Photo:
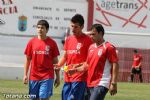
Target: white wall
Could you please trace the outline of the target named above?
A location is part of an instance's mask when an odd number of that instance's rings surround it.
[[[107,34],[106,32],[105,36],[105,40],[112,42],[115,46],[120,47],[134,48],[149,49],[150,49],[150,36],[148,35],[143,36],[145,35],[117,35],[113,34],[115,35],[111,34]]]

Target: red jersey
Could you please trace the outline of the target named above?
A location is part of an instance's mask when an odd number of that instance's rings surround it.
[[[36,38],[32,38],[27,45],[27,46],[24,53],[26,53],[24,54],[31,57],[31,67],[29,79],[32,80],[41,80],[50,78],[54,78],[54,69],[53,62],[52,62],[54,57],[57,57],[59,54],[59,52],[56,42],[49,37],[46,38],[46,40],[41,40],[35,37]]]
[[[133,62],[132,66],[133,68],[140,67],[139,65],[140,65],[142,58],[143,57],[139,54],[134,54],[133,57]]]
[[[84,34],[80,35],[82,36],[77,37],[73,35],[68,37],[67,38],[64,45],[64,49],[67,53],[67,56],[66,65],[77,64],[85,62],[86,60],[89,46],[92,44],[92,41],[90,37]],[[72,75],[68,75],[67,73],[64,73],[65,78],[65,82],[69,82],[82,81],[86,81],[87,76],[87,72],[78,72]],[[70,66],[69,66],[70,68],[72,67]]]
[[[118,58],[116,53],[116,49],[113,45],[108,42],[104,42],[104,43],[98,46],[97,47],[95,43],[90,46],[89,48],[87,60],[87,64],[89,65],[88,70],[87,85],[88,87],[92,87],[99,86],[100,85],[108,88],[110,83],[111,77],[111,72],[112,68],[111,63],[118,62]]]

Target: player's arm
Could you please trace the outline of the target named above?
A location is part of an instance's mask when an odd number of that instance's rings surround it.
[[[57,64],[55,64],[55,68],[57,69],[58,68],[59,69],[64,65],[66,61],[67,53],[65,50],[62,56]]]
[[[88,67],[88,65],[85,61],[84,63],[77,64],[81,67],[76,67],[76,71],[78,72],[87,71]]]
[[[141,64],[143,59],[141,55],[140,56],[140,62],[138,66],[138,68],[140,68],[142,64]]]
[[[137,68],[140,68],[141,66],[141,61],[137,66]]]
[[[74,66],[73,68],[68,70],[67,73],[69,73],[71,75],[77,72],[81,72],[89,70],[88,69],[88,64],[86,62],[82,62],[84,63],[80,63],[75,65]]]
[[[111,95],[115,95],[117,92],[117,81],[119,69],[119,64],[117,63],[112,63],[112,77],[109,91]]]
[[[31,57],[27,56],[26,57],[24,67],[24,72],[23,83],[26,84],[28,83],[28,72],[31,61]]]
[[[58,87],[60,84],[60,75],[59,71],[61,71],[59,69],[55,69],[55,73],[56,77],[54,84],[55,87]],[[53,64],[57,64],[58,62],[58,57],[55,57],[53,60]]]

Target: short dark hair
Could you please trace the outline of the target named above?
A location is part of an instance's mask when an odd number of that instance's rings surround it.
[[[133,53],[138,53],[137,49],[132,50],[135,52]]]
[[[76,14],[71,18],[71,22],[75,23],[79,23],[80,26],[83,26],[84,24],[84,19],[82,15],[80,14]]]
[[[37,25],[41,25],[46,27],[47,30],[49,30],[49,23],[45,20],[39,20],[37,23]]]
[[[102,25],[100,24],[94,24],[92,25],[90,30],[94,29],[94,27],[99,34],[101,31],[103,36],[105,32],[105,31]]]

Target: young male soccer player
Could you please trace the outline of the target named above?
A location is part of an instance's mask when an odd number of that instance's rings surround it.
[[[27,84],[28,82],[28,73],[30,68],[29,81],[29,93],[31,96],[33,100],[49,100],[50,96],[52,96],[53,90],[54,70],[54,68],[53,64],[55,64],[59,61],[58,60],[57,56],[59,55],[59,51],[56,43],[54,40],[47,36],[47,33],[49,29],[49,25],[47,21],[45,20],[39,20],[36,27],[37,31],[37,37],[32,38],[28,43],[25,50],[26,59],[24,67],[24,76],[23,80],[24,84]],[[59,70],[56,70],[56,78],[54,86],[55,84],[56,88],[60,83],[60,81]],[[30,67],[31,65],[31,69]]]
[[[91,38],[82,32],[82,30],[84,26],[84,20],[82,15],[78,14],[75,14],[71,19],[71,28],[73,35],[68,36],[66,40],[65,39],[64,49],[64,53],[62,57],[57,65],[57,67],[61,67],[62,66],[66,63],[66,65],[68,66],[68,70],[69,69],[74,67],[74,65],[79,64],[85,62],[87,55],[88,49],[92,42]],[[62,100],[84,100],[84,94],[86,86],[86,82],[87,74],[86,72],[78,72],[73,75],[69,75],[66,71],[64,74],[64,84],[62,92]]]

